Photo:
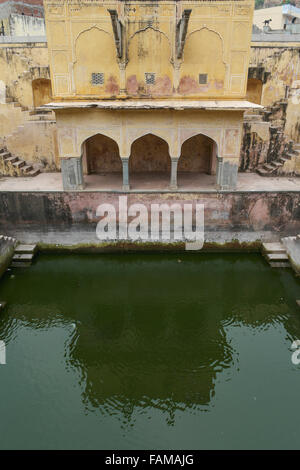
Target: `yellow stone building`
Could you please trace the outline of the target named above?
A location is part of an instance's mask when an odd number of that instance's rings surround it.
[[[135,189],[135,181],[145,181],[145,188],[149,179],[161,181],[161,187],[176,190],[181,178],[201,190],[201,173],[216,174],[216,186],[222,189],[235,189],[239,162],[244,110],[258,106],[246,101],[247,79],[254,1],[250,0],[227,1],[171,0],[144,1],[140,0],[44,0],[52,89],[52,102],[46,105],[56,113],[58,146],[64,189],[68,190],[84,188],[85,173],[101,174],[119,183],[122,190]]]

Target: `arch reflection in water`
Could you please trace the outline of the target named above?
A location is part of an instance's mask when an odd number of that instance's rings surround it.
[[[251,349],[243,352],[244,363],[239,362],[243,341],[234,341],[247,331],[255,338],[264,338],[268,331],[277,330],[282,340],[300,338],[300,318],[296,311],[295,299],[299,294],[299,283],[292,274],[281,270],[272,271],[259,255],[228,255],[196,253],[176,255],[104,255],[41,256],[29,271],[20,271],[13,281],[7,276],[0,285],[0,296],[8,301],[8,309],[0,316],[0,337],[9,348],[21,339],[24,328],[38,335],[61,329],[67,338],[62,359],[66,371],[60,380],[67,381],[67,373],[71,374],[74,388],[78,385],[85,416],[80,418],[80,425],[84,426],[86,416],[97,415],[97,428],[99,432],[107,421],[114,422],[128,435],[129,428],[146,426],[149,418],[155,420],[158,413],[165,425],[178,431],[183,416],[197,416],[203,423],[203,414],[213,415],[215,406],[227,397],[220,395],[220,383],[232,383],[252,365],[252,358],[256,367],[257,386],[267,370],[262,362],[263,357],[253,358],[259,340],[250,341]],[[66,414],[66,403],[69,399],[70,389],[55,403],[62,416]],[[221,415],[215,415],[211,422],[224,427],[224,404]],[[44,375],[37,376],[43,395],[48,393],[48,382],[43,383]],[[291,363],[289,351],[283,366],[288,368]],[[33,354],[31,371],[39,360]],[[243,414],[250,404],[240,404]],[[55,365],[50,354],[48,363],[55,369]],[[269,353],[267,344],[263,349],[263,355]],[[253,380],[252,369],[249,369],[249,380]],[[17,355],[21,367],[23,358]],[[225,425],[230,428],[228,418]],[[79,409],[79,403],[73,401]],[[259,412],[264,413],[265,406]]]

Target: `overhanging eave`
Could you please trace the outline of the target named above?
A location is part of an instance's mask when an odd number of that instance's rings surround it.
[[[124,110],[166,109],[181,110],[226,110],[245,111],[251,109],[262,109],[263,106],[244,100],[173,100],[101,100],[97,101],[62,101],[53,102],[43,105],[40,109],[58,110],[71,109],[91,109]]]

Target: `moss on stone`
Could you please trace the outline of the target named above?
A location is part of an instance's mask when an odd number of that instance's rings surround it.
[[[146,252],[150,251],[155,252],[180,252],[185,251],[185,242],[148,242],[117,241],[113,242],[91,243],[81,243],[72,245],[54,244],[38,243],[38,249],[40,252],[67,253],[101,253],[124,252]],[[198,251],[209,252],[225,251],[228,252],[240,252],[244,251],[249,252],[260,252],[262,245],[260,239],[253,242],[241,242],[235,239],[229,242],[220,243],[216,242],[205,242],[203,248]]]
[[[11,262],[12,257],[14,253],[14,247],[12,246],[7,246],[0,255],[0,277],[1,277],[9,266]]]

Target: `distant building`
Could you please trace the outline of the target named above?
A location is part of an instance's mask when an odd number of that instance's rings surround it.
[[[27,36],[45,36],[44,8],[43,10],[42,0],[27,0],[24,2],[15,0],[13,1],[4,1],[0,0],[0,36],[10,36],[14,37]]]
[[[300,0],[290,0],[289,2],[284,0],[264,0],[264,8],[268,8],[281,5],[286,3],[287,5],[288,3],[290,4],[297,7],[300,7]]]
[[[268,29],[275,30],[281,30],[286,29],[292,32],[300,32],[300,8],[297,7],[290,4],[286,4],[282,5],[268,8],[259,9],[254,11],[254,16],[253,21],[254,25],[261,29],[266,25]],[[266,20],[270,24],[265,25]]]

